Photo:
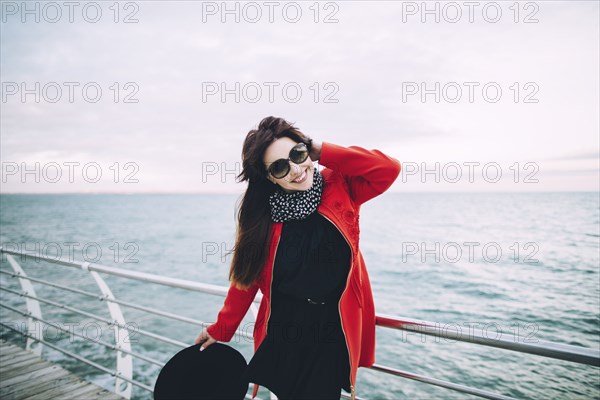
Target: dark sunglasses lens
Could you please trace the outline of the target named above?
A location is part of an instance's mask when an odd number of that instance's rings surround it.
[[[301,163],[305,161],[308,157],[309,153],[308,148],[303,144],[296,146],[291,150],[290,155],[290,159],[295,163]]]
[[[277,161],[272,164],[271,163],[270,171],[273,176],[278,179],[280,179],[287,175],[289,171],[289,162],[286,160],[277,160]]]

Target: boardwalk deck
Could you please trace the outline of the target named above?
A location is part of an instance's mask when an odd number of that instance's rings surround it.
[[[30,400],[67,399],[86,399],[123,400],[124,398],[79,377],[56,364],[43,360],[33,353],[3,340],[0,340],[0,400],[15,400],[26,399]]]

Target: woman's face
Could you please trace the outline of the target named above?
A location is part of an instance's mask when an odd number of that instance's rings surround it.
[[[282,178],[276,178],[267,172],[267,178],[272,182],[279,185],[285,192],[301,191],[309,189],[312,186],[314,169],[310,155],[305,161],[300,164],[296,164],[292,161],[288,161],[290,165],[290,170],[288,174]],[[263,162],[267,169],[272,162],[282,158],[288,160],[290,150],[298,143],[287,137],[281,137],[272,142],[266,150],[263,156]],[[305,179],[301,182],[295,182],[296,179]],[[306,171],[306,177],[303,176]]]

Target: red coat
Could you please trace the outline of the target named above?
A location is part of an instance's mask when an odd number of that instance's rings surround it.
[[[369,278],[363,257],[359,249],[359,213],[361,204],[386,191],[399,175],[401,167],[398,160],[388,156],[377,150],[369,150],[356,146],[345,147],[323,141],[319,164],[325,167],[321,172],[325,181],[323,193],[317,211],[333,223],[347,240],[351,248],[351,266],[348,276],[346,287],[340,299],[339,307],[343,330],[350,355],[350,379],[353,398],[355,393],[356,372],[359,366],[371,367],[375,360],[375,311]],[[248,290],[239,290],[232,283],[216,322],[207,328],[208,333],[217,341],[226,342],[230,341],[254,299],[259,288],[263,294],[253,331],[255,352],[265,337],[270,313],[270,293],[274,260],[282,228],[282,222],[272,222],[269,254],[260,279]],[[255,383],[252,399],[256,396],[259,387]]]

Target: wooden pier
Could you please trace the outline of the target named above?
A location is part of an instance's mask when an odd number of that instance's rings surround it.
[[[67,399],[82,399],[123,400],[124,398],[79,377],[56,364],[43,360],[34,353],[0,339],[0,400],[15,400],[26,399],[30,400]]]

